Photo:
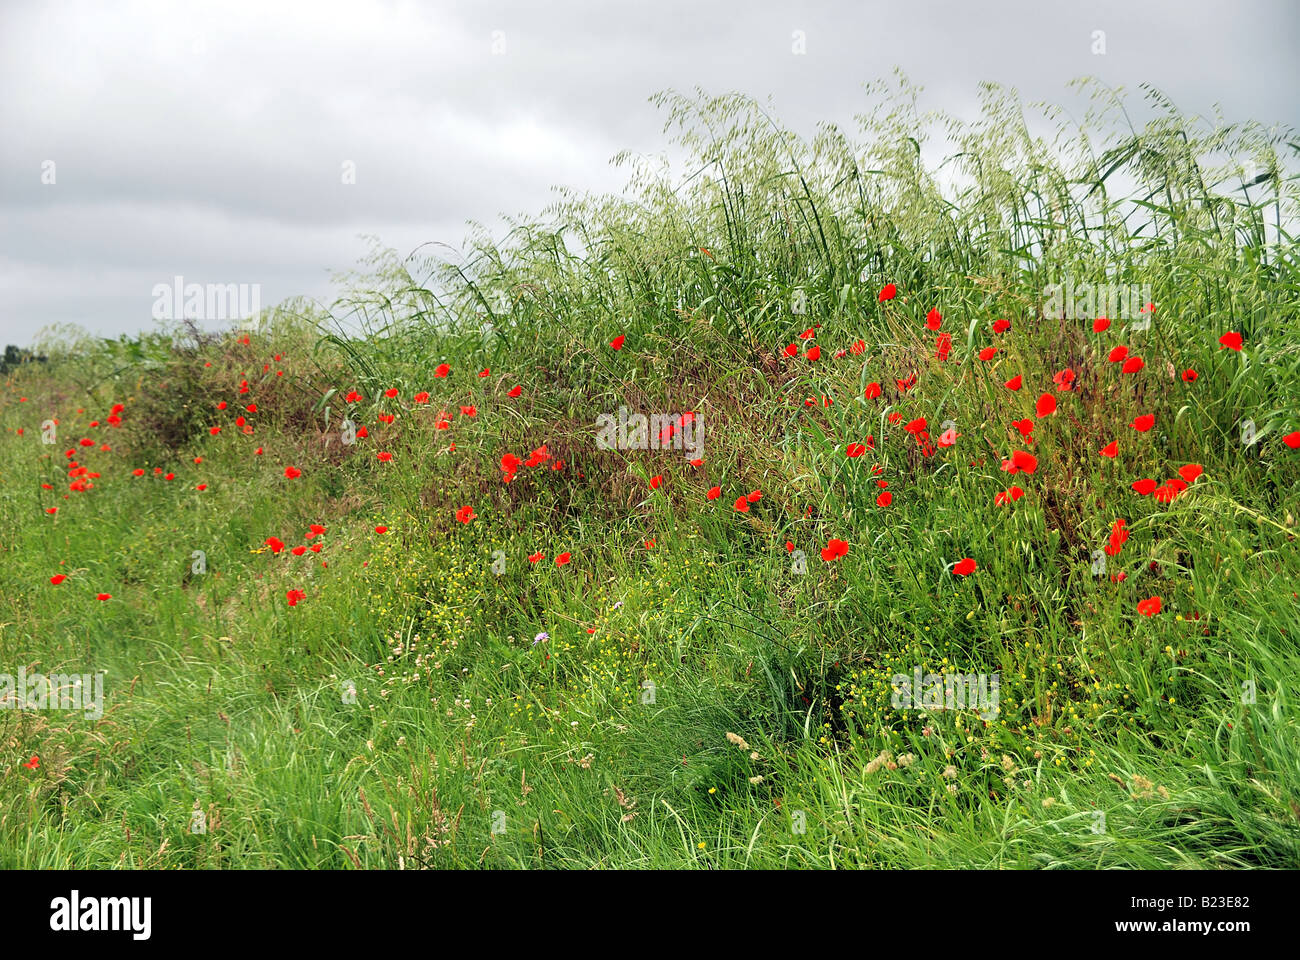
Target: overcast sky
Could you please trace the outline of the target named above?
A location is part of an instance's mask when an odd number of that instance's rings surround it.
[[[1293,2],[963,2],[613,2],[307,2],[137,3],[0,0],[0,343],[28,343],[45,324],[71,322],[108,337],[153,328],[154,285],[173,282],[259,284],[263,307],[295,294],[331,299],[330,273],[355,267],[369,234],[404,253],[430,239],[459,245],[470,218],[496,226],[499,214],[537,213],[550,201],[552,184],[601,191],[619,189],[625,176],[608,162],[619,149],[663,153],[662,116],[646,100],[659,89],[738,91],[773,100],[780,119],[803,132],[825,119],[847,124],[866,104],[861,85],[901,67],[926,90],[922,105],[970,116],[982,79],[1014,85],[1026,99],[1067,100],[1066,81],[1089,74],[1113,84],[1155,83],[1187,111],[1209,112],[1217,102],[1229,118],[1300,125],[1296,62],[1300,5]],[[1093,54],[1096,30],[1105,31],[1105,55]],[[355,183],[343,184],[343,163],[355,164]],[[806,54],[792,52],[796,30],[803,32]]]

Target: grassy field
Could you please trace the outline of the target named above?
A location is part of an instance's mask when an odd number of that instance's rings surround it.
[[[1300,727],[1295,716],[1300,627],[1300,277],[1294,244],[1296,135],[1285,129],[1187,119],[1154,93],[1125,101],[1099,88],[1079,124],[989,86],[973,123],[917,114],[909,87],[879,85],[855,138],[832,127],[800,140],[741,97],[659,97],[685,168],[627,157],[629,197],[567,196],[496,244],[478,230],[461,252],[374,253],[334,305],[282,304],[253,329],[207,334],[183,327],[133,339],[49,338],[41,362],[7,363],[0,401],[0,598],[0,758],[0,867],[271,868],[1052,868],[1300,866]],[[103,675],[99,709],[17,709],[19,674]],[[898,676],[978,676],[988,697],[976,706],[901,700]],[[606,428],[621,409],[648,417],[644,436]]]

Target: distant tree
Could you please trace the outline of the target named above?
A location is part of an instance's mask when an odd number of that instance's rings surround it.
[[[39,362],[43,363],[47,361],[47,357],[43,355],[36,355],[26,349],[11,344],[6,346],[3,357],[0,361],[0,374],[6,374],[24,363]]]

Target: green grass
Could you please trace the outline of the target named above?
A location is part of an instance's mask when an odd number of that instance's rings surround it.
[[[1300,454],[1282,439],[1300,427],[1300,333],[1292,131],[1186,119],[1152,90],[1142,106],[1096,90],[1091,114],[1047,143],[1031,136],[1015,96],[989,86],[980,120],[960,126],[917,114],[906,85],[875,88],[858,144],[834,128],[802,143],[741,98],[659,98],[692,165],[672,180],[638,167],[633,200],[569,196],[495,246],[481,232],[455,257],[404,260],[378,250],[334,305],[283,304],[250,336],[177,330],[135,339],[42,343],[47,360],[9,364],[0,404],[0,672],[105,673],[104,713],[0,710],[0,866],[32,868],[1295,867],[1300,861],[1300,733],[1294,709],[1300,627]],[[1149,285],[1156,310],[1148,330],[1044,315],[1044,288],[1065,281]],[[704,427],[701,466],[676,451],[597,449],[597,418],[623,407],[649,414],[696,411]],[[894,708],[889,678],[914,669],[999,675],[999,713]],[[1140,477],[1163,481],[1190,463],[1205,471],[1168,503],[1129,489]],[[941,172],[918,165],[919,146],[944,129],[953,148]],[[1130,536],[1099,576],[1093,563],[1120,517]],[[952,419],[956,444],[926,449],[904,427],[924,417],[932,446]],[[545,446],[549,457],[503,481],[501,461]],[[1106,357],[1119,344],[1145,360],[1128,375]],[[1013,449],[1038,457],[1034,473],[1003,473]],[[953,340],[947,360],[937,360],[932,308]],[[94,484],[69,490],[68,450]],[[340,422],[349,414],[369,435],[345,445]],[[820,557],[832,537],[850,545],[839,560]],[[1035,416],[1042,393],[1058,399],[1056,414]],[[41,443],[44,420],[58,419],[56,444]],[[1219,346],[1225,331],[1242,333],[1240,352]],[[1031,445],[1012,423],[1033,421]],[[745,514],[733,501],[761,490]],[[209,829],[190,832],[196,806]],[[994,504],[1014,484],[1024,497]]]

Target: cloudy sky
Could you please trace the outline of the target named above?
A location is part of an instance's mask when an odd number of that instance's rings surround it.
[[[1214,4],[1196,0],[1099,2],[784,2],[480,0],[473,2],[287,2],[157,3],[0,0],[0,343],[28,343],[45,324],[70,322],[107,337],[153,328],[154,286],[182,275],[186,282],[259,284],[263,307],[296,294],[331,299],[330,273],[356,266],[369,234],[404,253],[430,239],[458,245],[471,218],[495,226],[499,214],[537,213],[551,198],[552,184],[599,191],[619,189],[624,175],[608,163],[619,149],[663,153],[662,117],[646,98],[666,87],[771,96],[781,120],[804,132],[823,119],[846,123],[866,105],[861,85],[900,68],[926,89],[922,105],[970,115],[981,79],[1015,85],[1026,99],[1067,100],[1066,81],[1089,74],[1112,84],[1156,83],[1187,111],[1208,112],[1219,103],[1227,117],[1300,125],[1294,48],[1300,39],[1300,5],[1284,0]],[[1097,30],[1105,32],[1105,54],[1093,53]],[[802,31],[806,53],[793,53],[795,31]],[[353,164],[355,183],[344,183],[344,163]]]

